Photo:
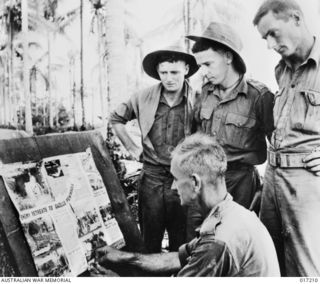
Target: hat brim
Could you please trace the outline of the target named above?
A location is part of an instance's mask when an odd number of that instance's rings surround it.
[[[152,52],[145,56],[142,63],[144,71],[151,77],[155,79],[160,80],[160,78],[157,70],[157,66],[159,62],[159,57],[166,54],[170,55],[174,54],[178,55],[181,60],[187,62],[185,63],[189,65],[189,71],[185,78],[188,78],[198,71],[199,68],[195,59],[194,56],[191,55],[187,53],[169,50],[157,50],[159,51]]]
[[[239,63],[239,72],[240,70],[241,74],[245,74],[246,72],[246,65],[242,57],[238,51],[237,51],[231,46],[225,43],[210,37],[197,36],[193,35],[189,35],[185,37],[187,38],[187,39],[195,41],[199,41],[204,39],[207,40],[214,42],[216,42],[227,47],[234,52],[234,53],[238,58],[237,62]]]

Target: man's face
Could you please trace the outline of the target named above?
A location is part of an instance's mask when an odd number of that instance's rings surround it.
[[[228,70],[231,67],[228,64],[228,60],[229,60],[225,54],[221,52],[215,51],[211,48],[194,54],[195,58],[196,58],[197,64],[201,66],[201,72],[212,84],[217,85],[223,84],[227,78]]]
[[[174,178],[174,184],[173,188],[177,188],[180,199],[181,205],[190,205],[195,198],[196,198],[196,194],[194,190],[194,187],[192,179],[190,176],[185,174],[180,168],[178,164],[177,158],[173,158],[171,162],[171,167],[170,171]]]
[[[284,58],[287,58],[295,54],[297,50],[299,42],[301,41],[299,26],[296,19],[291,16],[287,18],[276,18],[272,11],[262,17],[260,21],[257,26],[258,30],[264,40],[265,39],[267,42],[269,49],[274,49],[278,53]]]
[[[177,92],[181,90],[183,86],[184,80],[189,71],[189,66],[183,61],[177,61],[175,62],[163,62],[159,64],[157,70],[163,86],[168,92]]]

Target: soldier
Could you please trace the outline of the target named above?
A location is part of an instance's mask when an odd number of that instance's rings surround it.
[[[195,117],[199,130],[215,137],[226,153],[228,162],[226,176],[227,191],[232,195],[234,200],[245,207],[250,208],[255,195],[260,188],[260,177],[255,165],[262,164],[266,159],[266,136],[270,137],[273,127],[272,111],[273,105],[273,95],[266,86],[259,82],[245,78],[246,66],[240,54],[242,43],[240,38],[230,26],[212,21],[201,36],[191,35],[186,37],[195,42],[192,48],[196,60],[208,82],[203,86],[201,98],[195,108]],[[194,238],[194,228],[201,223],[200,213],[196,204],[189,211],[188,239]]]
[[[275,127],[268,152],[268,165],[266,169],[261,205],[261,219],[269,231],[274,241],[277,251],[282,275],[289,276],[320,276],[320,248],[319,244],[320,234],[320,177],[320,158],[320,50],[319,39],[313,36],[307,28],[302,11],[298,4],[292,0],[268,0],[262,4],[256,14],[253,22],[261,35],[268,43],[268,48],[273,49],[283,57],[275,69],[275,74],[279,87],[279,91],[275,97],[274,115]]]
[[[187,205],[192,204],[197,200],[206,216],[198,236],[188,243],[181,246],[178,252],[173,252],[149,255],[129,252],[119,251],[107,246],[96,250],[96,260],[102,263],[115,263],[123,265],[130,265],[152,273],[158,275],[176,272],[178,276],[225,276],[229,277],[242,276],[280,276],[280,272],[275,249],[270,236],[265,228],[256,215],[233,201],[231,195],[226,191],[225,174],[227,166],[226,156],[222,148],[213,137],[203,134],[197,133],[186,138],[173,152],[171,167],[171,172],[174,178],[182,204]]]
[[[186,136],[191,133],[193,113],[193,102],[194,93],[185,79],[193,75],[199,69],[193,56],[184,52],[179,46],[173,46],[166,49],[153,52],[147,55],[143,61],[143,68],[148,75],[160,81],[155,85],[135,94],[125,103],[121,104],[111,116],[110,120],[117,135],[128,151],[137,159],[142,155],[143,165],[139,191],[139,217],[140,227],[148,253],[160,252],[165,229],[167,230],[169,239],[169,251],[176,251],[185,240],[185,230],[186,224],[185,213],[180,204],[177,190],[171,190],[173,178],[170,172],[170,153],[178,143]],[[136,117],[138,121],[142,137],[142,149],[136,145],[125,129],[125,124]]]

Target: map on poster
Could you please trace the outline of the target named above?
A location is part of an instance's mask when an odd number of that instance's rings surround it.
[[[37,162],[17,163],[2,165],[0,173],[4,180],[7,191],[18,212],[25,236],[29,245],[39,276],[53,277],[58,276],[76,276],[87,270],[94,261],[94,250],[106,244],[118,248],[125,246],[124,238],[112,211],[110,200],[100,174],[95,165],[90,148],[86,152],[50,157]]]

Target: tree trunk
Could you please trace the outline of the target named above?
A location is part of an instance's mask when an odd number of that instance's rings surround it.
[[[73,126],[75,130],[77,128],[76,117],[76,111],[75,107],[76,103],[76,83],[74,79],[73,83],[72,94],[73,101],[72,106],[72,112],[74,124]]]
[[[183,16],[184,21],[185,33],[186,35],[190,34],[191,30],[190,28],[191,24],[191,5],[190,0],[185,0],[184,5],[184,18]],[[185,40],[186,49],[189,53],[191,51],[190,44],[190,40],[186,39]]]
[[[126,88],[126,79],[125,58],[124,23],[124,0],[108,0],[106,3],[106,40],[107,60],[107,71],[108,91],[107,95],[108,105],[107,114],[109,114],[111,109],[118,104],[123,101],[124,101],[127,95]]]
[[[31,135],[33,134],[32,119],[31,105],[30,92],[29,78],[30,74],[29,66],[28,49],[28,4],[27,0],[21,0],[22,25],[23,41],[23,80],[24,84],[25,102],[26,103],[25,110],[25,126],[26,132],[30,134]]]
[[[101,109],[102,125],[105,130],[106,126],[106,122],[105,103],[103,83],[104,82],[103,77],[104,73],[103,62],[103,56],[101,50],[101,42],[103,39],[102,31],[101,26],[101,15],[99,11],[97,13],[98,39],[98,43],[99,67],[99,91],[100,97]]]
[[[83,68],[83,0],[79,0],[81,1],[80,4],[80,94],[81,104],[82,122],[82,126],[84,126],[85,128],[86,123],[85,114],[84,95],[84,87]]]
[[[51,44],[52,40],[51,39],[51,35],[49,31],[47,32],[48,46],[48,107],[49,123],[49,127],[53,128],[53,106],[52,89],[52,81],[51,62]]]
[[[5,74],[4,87],[5,85],[4,92],[4,124],[7,125],[9,124],[10,120],[10,114],[9,110],[10,106],[9,93],[9,61],[8,57],[6,57],[5,68]]]
[[[12,23],[10,23],[9,26],[9,75],[9,91],[10,105],[11,103],[10,110],[10,122],[15,126],[17,126],[17,109],[18,103],[14,90],[14,69],[13,60],[14,56],[13,47],[13,32]]]
[[[0,100],[0,125],[4,124],[5,123],[4,108],[4,103],[5,87],[5,80],[4,73],[0,78]]]

